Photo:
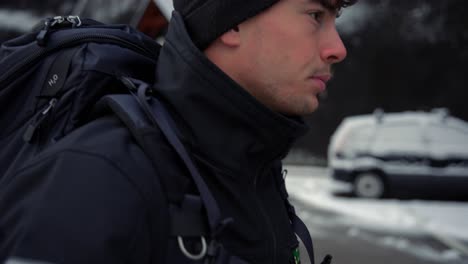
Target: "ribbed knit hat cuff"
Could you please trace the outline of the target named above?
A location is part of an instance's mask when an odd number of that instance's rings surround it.
[[[235,0],[231,1],[209,0],[201,6],[185,16],[184,19],[187,29],[194,43],[201,50],[205,49],[217,38],[226,32],[235,27],[244,21],[254,16],[268,8],[280,0]]]

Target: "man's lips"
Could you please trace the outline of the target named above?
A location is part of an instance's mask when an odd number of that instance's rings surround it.
[[[310,79],[314,80],[315,84],[316,82],[319,88],[319,93],[325,91],[326,87],[326,83],[331,79],[331,75],[314,75],[316,76],[311,76]]]

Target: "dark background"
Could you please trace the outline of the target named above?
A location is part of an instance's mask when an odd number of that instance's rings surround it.
[[[46,17],[52,17],[58,15],[78,15],[81,17],[92,18],[107,23],[125,23],[137,27],[139,21],[148,5],[151,0],[54,0],[0,0],[0,42],[17,35],[26,32],[26,30],[31,28],[42,19]]]
[[[295,145],[295,152],[307,157],[325,158],[330,136],[344,117],[353,115],[372,113],[377,107],[387,112],[395,112],[413,110],[429,110],[442,107],[447,108],[453,115],[468,122],[468,0],[360,0],[356,5],[347,9],[339,19],[338,28],[348,49],[348,58],[335,68],[335,77],[329,85],[327,95],[322,101],[319,110],[305,119],[311,126],[310,133]],[[29,27],[36,23],[40,18],[57,14],[77,14],[106,22],[129,23],[136,27],[149,1],[121,0],[117,1],[105,0],[49,0],[45,1],[19,0],[0,0],[0,42],[24,32]]]

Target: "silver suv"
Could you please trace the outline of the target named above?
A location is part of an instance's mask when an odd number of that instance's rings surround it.
[[[404,196],[419,193],[430,196],[436,196],[440,194],[450,194],[451,196],[464,195],[468,194],[468,123],[450,116],[446,109],[437,109],[430,112],[415,112],[387,113],[377,110],[372,114],[345,118],[331,138],[328,153],[329,168],[333,179],[344,182],[351,183],[355,196],[370,198],[378,198],[397,193]]]

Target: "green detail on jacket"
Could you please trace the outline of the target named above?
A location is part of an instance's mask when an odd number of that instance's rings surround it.
[[[299,264],[301,263],[300,260],[300,253],[299,248],[295,248],[293,251],[293,255],[294,261],[295,264]]]

